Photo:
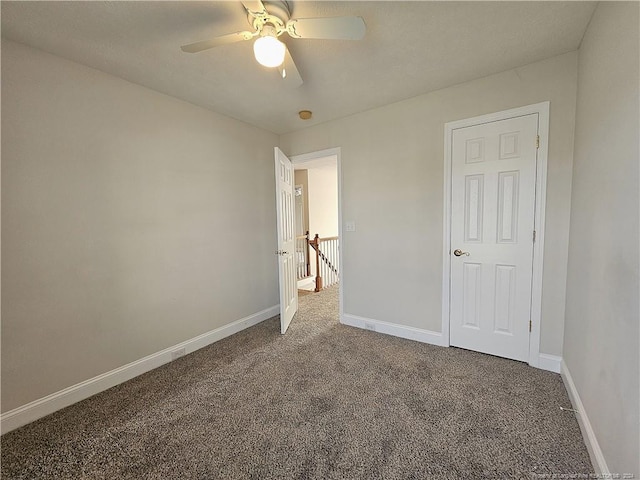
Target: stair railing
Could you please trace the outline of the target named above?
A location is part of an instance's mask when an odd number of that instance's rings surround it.
[[[297,279],[300,280],[311,276],[311,269],[309,247],[309,233],[307,230],[306,235],[296,236],[296,265]]]
[[[309,240],[309,246],[314,249],[315,253],[316,273],[316,283],[315,292],[319,292],[324,288],[326,288],[339,282],[339,237],[332,237],[320,238],[317,233],[313,240]]]

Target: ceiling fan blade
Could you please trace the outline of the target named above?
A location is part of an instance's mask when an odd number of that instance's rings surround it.
[[[287,22],[286,29],[290,36],[296,38],[323,39],[334,39],[357,40],[364,38],[366,30],[366,26],[362,17],[332,17],[327,18],[318,18],[294,19]]]
[[[293,88],[299,87],[303,82],[303,81],[298,70],[287,47],[285,54],[285,58],[283,64],[277,68],[280,74],[280,75],[288,87]]]
[[[264,5],[261,0],[243,0],[241,2],[247,11],[255,16],[258,14],[267,14],[266,9]]]
[[[255,32],[243,31],[217,37],[207,40],[181,46],[181,51],[188,53],[195,53],[216,47],[222,45],[252,39],[256,34]]]

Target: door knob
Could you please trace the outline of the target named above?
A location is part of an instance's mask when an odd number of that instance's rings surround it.
[[[459,249],[457,249],[453,251],[454,255],[458,257],[461,256],[469,256],[470,254],[469,252],[465,252]]]

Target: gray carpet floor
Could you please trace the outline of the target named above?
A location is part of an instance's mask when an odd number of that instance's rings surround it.
[[[376,479],[501,479],[582,478],[593,471],[574,415],[559,408],[571,406],[560,376],[516,362],[454,348],[437,347],[340,325],[337,319],[337,287],[300,298],[300,310],[285,336],[280,335],[278,317],[265,322],[3,436],[1,440],[2,479]]]

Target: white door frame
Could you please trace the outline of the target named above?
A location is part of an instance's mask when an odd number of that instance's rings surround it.
[[[444,159],[444,197],[443,278],[442,301],[442,334],[444,346],[450,346],[450,283],[451,261],[450,247],[451,241],[451,212],[452,146],[453,131],[462,128],[532,114],[538,114],[538,131],[540,142],[537,152],[534,229],[536,233],[536,237],[533,248],[533,262],[532,283],[531,316],[532,325],[529,341],[529,366],[540,367],[540,334],[544,240],[548,147],[549,125],[549,101],[446,123],[444,135],[445,154]]]
[[[342,180],[341,157],[341,147],[335,147],[328,149],[291,156],[290,158],[295,170],[295,165],[310,162],[331,156],[335,156],[337,160],[338,199],[338,218],[339,252],[340,277],[339,286],[339,317],[340,323],[343,323],[344,312],[343,307],[344,303],[343,298],[344,272],[345,268],[343,259],[344,245],[342,214]]]

